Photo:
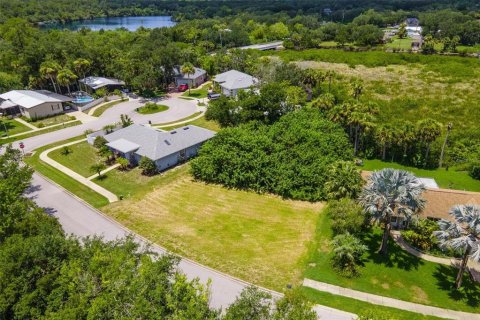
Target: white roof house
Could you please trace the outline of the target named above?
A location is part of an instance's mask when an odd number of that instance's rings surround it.
[[[108,86],[115,86],[119,87],[125,85],[125,82],[117,79],[101,77],[91,76],[81,79],[78,81],[86,85],[92,89],[95,90]]]
[[[0,95],[0,99],[4,100],[1,104],[7,106],[7,105],[11,106],[16,105],[28,109],[32,108],[45,103],[60,103],[72,101],[72,99],[68,97],[45,90],[13,90],[6,93]]]
[[[239,90],[243,90],[248,89],[258,84],[259,80],[256,78],[247,74],[240,72],[236,70],[231,70],[224,73],[219,74],[214,77],[213,81],[219,85],[222,89],[222,93],[228,96],[236,96],[238,91]]]

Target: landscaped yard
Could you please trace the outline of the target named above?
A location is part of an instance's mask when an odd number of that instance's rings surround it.
[[[160,129],[168,131],[181,127],[188,125],[194,125],[218,132],[221,129],[217,122],[216,122],[212,120],[206,120],[204,116],[195,120],[182,124],[170,126],[161,126]]]
[[[177,120],[174,121],[161,123],[155,124],[152,126],[168,126],[172,124],[184,121],[189,120],[198,116],[203,112],[199,111],[187,117]]]
[[[148,103],[144,106],[137,109],[137,112],[141,114],[152,114],[161,112],[165,111],[169,109],[169,107],[165,105],[163,105],[152,103]]]
[[[392,162],[384,162],[380,160],[365,160],[362,168],[363,170],[372,171],[388,168],[401,169],[409,171],[420,177],[424,177],[433,178],[441,188],[455,189],[480,192],[480,180],[476,180],[469,176],[467,172],[441,169],[432,170],[420,169],[413,167],[408,167]]]
[[[307,246],[313,238],[317,218],[323,205],[296,201],[286,201],[274,196],[227,189],[216,185],[210,185],[193,181],[188,172],[189,166],[185,165],[168,171],[163,175],[149,178],[141,176],[137,169],[124,173],[118,171],[107,173],[107,178],[96,182],[117,194],[131,194],[130,198],[106,206],[101,210],[132,230],[165,247],[172,251],[219,270],[251,282],[281,291],[289,283],[298,283],[301,275],[302,261],[307,251]]]
[[[106,110],[118,104],[129,100],[127,99],[120,99],[122,100],[117,100],[104,104],[96,109],[94,110],[92,115],[96,117],[100,117]]]
[[[82,124],[82,122],[78,120],[72,122],[66,123],[62,125],[52,127],[34,131],[27,131],[26,133],[19,136],[13,137],[8,137],[0,139],[0,144],[5,144],[20,140],[26,139],[32,137],[43,134],[63,129],[65,128],[74,126]]]
[[[58,184],[67,190],[88,203],[94,207],[98,208],[107,204],[108,200],[104,197],[70,177],[40,160],[39,156],[41,152],[56,146],[84,138],[84,135],[66,140],[62,141],[36,149],[34,154],[32,156],[23,158],[25,162],[38,172],[47,178]]]
[[[0,136],[7,136],[29,131],[32,130],[32,129],[17,121],[12,119],[8,119],[4,117],[0,117]]]
[[[187,97],[200,99],[201,98],[206,98],[208,93],[208,88],[210,87],[211,83],[212,82],[206,82],[200,87],[195,89],[191,89],[186,91],[182,94],[182,97]]]
[[[75,120],[76,118],[67,114],[61,114],[57,115],[41,119],[32,119],[34,120],[27,119],[23,119],[29,122],[33,125],[39,128],[60,124],[69,121]]]
[[[85,141],[80,143],[69,146],[67,147],[71,152],[67,154],[62,154],[63,148],[58,149],[53,151],[48,154],[49,157],[85,177],[93,176],[91,175],[95,174],[89,170],[91,166],[105,160],[97,154],[97,150],[92,146]]]
[[[429,262],[412,256],[390,241],[389,256],[385,257],[376,253],[381,241],[381,234],[380,230],[366,233],[363,237],[363,241],[369,248],[363,259],[364,266],[360,268],[360,276],[351,278],[344,277],[335,272],[331,265],[331,247],[330,243],[332,234],[330,227],[330,219],[324,215],[320,215],[318,222],[316,234],[316,247],[312,247],[311,254],[306,263],[305,277],[315,280],[376,294],[412,302],[457,310],[472,312],[478,312],[480,307],[480,287],[473,284],[465,276],[463,288],[458,291],[452,290],[456,273],[454,268]]]

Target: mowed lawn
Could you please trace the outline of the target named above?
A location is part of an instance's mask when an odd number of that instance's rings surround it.
[[[480,311],[480,286],[473,283],[465,276],[463,287],[457,291],[452,288],[455,281],[456,269],[451,267],[430,262],[415,257],[398,247],[390,238],[389,247],[389,256],[386,257],[377,253],[381,240],[381,230],[377,229],[367,233],[361,237],[369,249],[363,258],[364,266],[360,268],[360,273],[358,277],[348,278],[340,275],[333,270],[331,263],[331,243],[332,232],[330,226],[330,219],[326,216],[320,214],[316,234],[316,247],[311,249],[309,257],[306,261],[305,277],[315,280],[353,289],[407,301],[444,308],[477,313]]]
[[[442,188],[480,192],[480,180],[476,180],[469,176],[468,172],[462,171],[456,171],[452,169],[449,170],[441,169],[432,170],[420,169],[413,167],[409,167],[393,162],[386,162],[379,160],[365,160],[362,168],[363,170],[372,171],[379,170],[386,168],[402,169],[413,173],[418,177],[429,178],[433,178],[441,188]]]
[[[85,177],[93,176],[94,172],[90,171],[90,167],[95,164],[105,160],[97,154],[97,150],[92,146],[85,141],[79,143],[68,146],[71,151],[72,152],[67,155],[62,154],[63,148],[58,149],[51,152],[48,155],[50,158],[69,168]]]
[[[140,178],[136,188],[130,188],[134,177],[130,176],[128,182],[126,175],[130,174],[138,177],[138,171],[134,170],[124,176],[116,172],[107,174],[107,178],[96,182],[116,193],[143,189],[140,193],[135,193],[129,198],[103,207],[102,211],[134,231],[178,254],[247,281],[280,291],[288,284],[298,284],[301,279],[302,268],[308,244],[313,240],[316,222],[323,205],[294,201],[286,201],[274,196],[227,189],[217,185],[210,185],[193,181],[189,174],[189,164],[173,169],[161,176],[150,178],[153,183]]]
[[[4,136],[17,134],[29,131],[33,130],[32,129],[17,121],[13,119],[8,119],[4,117],[0,117],[0,136]]]

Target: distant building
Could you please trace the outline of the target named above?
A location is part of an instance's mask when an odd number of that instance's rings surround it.
[[[405,25],[406,23],[407,27],[416,27],[420,26],[420,24],[419,19],[415,18],[408,18],[405,21]]]
[[[227,96],[236,97],[239,90],[247,90],[254,86],[258,85],[258,79],[254,77],[236,70],[231,70],[224,73],[216,75],[213,80],[213,83],[221,88],[221,93]]]
[[[2,109],[2,113],[10,115],[20,114],[28,118],[33,119],[43,118],[57,114],[63,113],[67,102],[72,102],[71,98],[45,90],[13,90],[0,95],[0,108]]]
[[[118,89],[120,90],[124,88],[125,82],[117,79],[101,77],[91,76],[79,80],[80,83],[83,84],[82,89],[85,86],[88,92],[92,93],[99,89],[104,88],[110,92]]]
[[[195,72],[192,74],[184,74],[181,72],[181,68],[180,66],[176,66],[175,68],[174,66],[174,73],[175,83],[177,87],[183,84],[187,84],[190,88],[194,88],[197,87],[205,82],[207,77],[207,72],[204,70],[200,68],[195,67]]]
[[[88,143],[92,144],[97,136],[103,136],[108,141],[107,145],[115,154],[128,160],[131,165],[137,165],[142,157],[146,157],[155,162],[158,170],[165,170],[178,164],[196,155],[202,144],[214,136],[215,132],[199,127],[193,125],[189,125],[170,131],[160,131],[153,128],[135,124],[106,135],[103,131],[96,132],[87,136]]]

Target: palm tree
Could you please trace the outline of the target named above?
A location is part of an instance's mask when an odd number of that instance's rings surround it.
[[[91,62],[88,60],[83,58],[79,58],[73,62],[74,68],[78,76],[82,76],[83,79],[85,79],[87,73],[91,66]],[[81,91],[81,86],[79,81],[78,86],[79,84],[79,88]]]
[[[353,110],[348,116],[348,120],[350,127],[352,133],[353,128],[354,144],[354,156],[356,156],[358,152],[359,147],[360,137],[363,132],[368,130],[374,127],[374,123],[375,119],[374,115],[378,112],[377,108],[372,104],[364,104],[358,103],[353,105]]]
[[[47,61],[42,63],[39,70],[41,75],[45,78],[50,80],[52,85],[55,92],[56,93],[58,93],[55,81],[58,73],[61,68],[61,66],[56,62],[51,61]]]
[[[393,216],[402,216],[408,219],[413,215],[417,213],[424,208],[425,201],[421,196],[425,189],[423,185],[414,175],[406,171],[388,168],[372,173],[359,198],[359,202],[367,213],[371,214],[374,220],[383,223],[384,230],[381,244],[379,252],[387,255],[389,234],[391,229],[391,221]]]
[[[403,158],[407,157],[407,152],[409,147],[411,143],[415,141],[415,126],[411,122],[407,121],[403,122],[399,127],[399,142],[400,144],[403,148]]]
[[[304,85],[307,92],[307,101],[310,101],[312,98],[312,94],[313,88],[317,86],[324,79],[324,75],[318,70],[312,69],[307,69],[303,72],[302,77],[302,82]]]
[[[353,162],[345,161],[338,161],[331,166],[328,172],[328,178],[324,186],[325,191],[329,199],[356,198],[361,191],[362,190],[363,180],[359,171]]]
[[[125,114],[121,114],[120,117],[120,121],[123,128],[127,127],[133,124],[133,122],[129,116]]]
[[[361,80],[357,79],[351,81],[349,90],[350,94],[353,99],[358,100],[363,91],[363,84]]]
[[[441,151],[439,163],[439,167],[441,168],[443,163],[444,153],[446,145],[447,145],[448,139],[449,134],[453,127],[453,125],[452,123],[448,123],[447,126],[447,130],[444,142],[443,143]]]
[[[70,69],[64,68],[59,71],[57,78],[58,83],[62,86],[66,86],[68,90],[69,96],[70,94],[70,86],[77,78],[77,77]]]
[[[386,125],[381,125],[376,128],[375,132],[375,136],[378,142],[381,144],[382,148],[382,161],[386,161],[386,154],[387,146],[391,140],[391,132],[390,128]]]
[[[192,63],[187,62],[181,66],[181,70],[180,70],[182,74],[188,77],[189,75],[193,75],[195,72],[195,68]],[[191,86],[192,88],[193,84],[194,81],[192,79],[191,84],[190,86],[189,84],[189,96],[191,92]]]
[[[449,213],[456,221],[451,221],[442,219],[438,223],[440,230],[433,233],[439,240],[441,247],[452,248],[452,249],[462,251],[463,253],[462,261],[455,282],[455,288],[459,289],[461,285],[464,272],[469,258],[476,262],[480,262],[480,206],[467,204],[468,205],[459,205],[452,207]]]
[[[94,173],[98,174],[98,177],[101,177],[101,170],[102,172],[105,168],[106,170],[106,165],[102,163],[99,163],[95,164],[90,167],[90,171]]]
[[[429,118],[422,120],[417,123],[417,133],[421,140],[426,146],[425,161],[425,166],[427,162],[431,144],[433,142],[441,135],[441,129],[442,127],[440,123],[432,119]]]

